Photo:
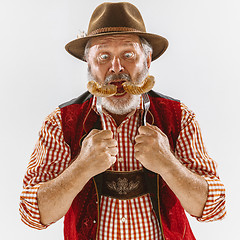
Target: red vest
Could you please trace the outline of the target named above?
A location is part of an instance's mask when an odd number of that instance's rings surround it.
[[[195,239],[189,224],[183,208],[175,195],[160,176],[144,168],[145,174],[145,178],[151,198],[154,210],[159,220],[164,239],[169,240],[181,240],[179,239],[191,240]],[[99,174],[90,180],[79,193],[75,198],[69,210],[65,216],[64,225],[64,235],[66,240],[92,240],[96,238],[98,227],[100,204],[101,188],[102,174]],[[71,156],[73,160],[80,151],[80,144],[84,137],[94,128],[101,129],[99,117],[91,108],[93,96],[87,92],[77,98],[60,106],[62,118],[62,127],[65,140],[71,149]],[[151,103],[150,112],[147,117],[148,122],[157,126],[167,135],[172,149],[175,149],[177,139],[180,131],[181,121],[181,111],[180,102],[150,90],[149,95]]]

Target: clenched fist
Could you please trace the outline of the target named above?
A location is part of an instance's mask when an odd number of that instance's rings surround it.
[[[78,161],[81,166],[84,166],[90,178],[108,169],[111,165],[115,163],[117,152],[118,154],[117,142],[113,137],[113,133],[109,130],[101,130],[93,129],[87,136],[82,143],[81,150],[79,155],[76,160],[77,161]]]
[[[172,154],[167,136],[157,127],[149,124],[146,125],[148,126],[143,126],[139,127],[138,134],[135,139],[136,142],[134,150],[135,152],[135,158],[140,161],[143,166],[148,169],[154,172],[159,173],[164,170],[167,170],[168,164],[169,159],[172,159],[173,154]]]

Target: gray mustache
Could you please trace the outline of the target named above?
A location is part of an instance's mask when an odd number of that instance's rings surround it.
[[[105,78],[104,84],[107,84],[112,81],[117,80],[126,80],[130,82],[132,81],[132,80],[129,74],[123,73],[119,74],[114,74],[110,75]]]

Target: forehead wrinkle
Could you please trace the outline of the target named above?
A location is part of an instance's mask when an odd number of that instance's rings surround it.
[[[119,39],[121,42],[122,43],[118,45],[121,46],[132,46],[141,45],[139,37],[135,38],[135,35],[133,38],[130,34],[130,36],[122,35],[123,36],[117,35],[118,36],[114,35],[115,36],[99,37],[92,40],[92,47],[93,45],[97,46],[98,49],[106,48],[116,41],[119,43]]]
[[[117,45],[120,47],[134,47],[139,45],[138,43],[130,41],[125,41],[127,42]],[[110,46],[110,44],[106,43],[100,44],[102,43],[100,43],[96,45],[98,50],[105,49],[109,48]]]

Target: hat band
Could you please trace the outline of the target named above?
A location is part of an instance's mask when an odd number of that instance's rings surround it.
[[[138,30],[133,28],[125,27],[107,27],[103,28],[100,28],[95,30],[89,34],[87,35],[90,36],[102,33],[113,32],[125,32],[125,31],[129,32],[127,31],[132,32],[141,32]]]

